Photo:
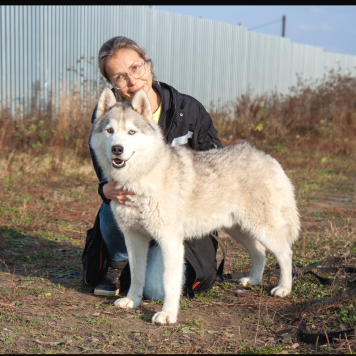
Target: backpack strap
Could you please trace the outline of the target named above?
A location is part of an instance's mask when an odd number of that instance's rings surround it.
[[[223,254],[223,258],[219,265],[217,272],[217,277],[221,277],[223,276],[223,272],[225,260],[226,259],[227,253],[226,247],[222,240],[215,234],[212,233],[211,235],[217,240],[219,244]]]

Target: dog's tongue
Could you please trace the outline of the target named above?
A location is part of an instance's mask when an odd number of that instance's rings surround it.
[[[114,159],[114,162],[118,165],[120,165],[123,161],[119,159]]]

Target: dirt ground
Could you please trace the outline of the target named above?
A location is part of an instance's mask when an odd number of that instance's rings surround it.
[[[95,174],[89,161],[82,162],[64,153],[54,164],[52,155],[17,154],[10,156],[3,153],[0,159],[0,353],[352,353],[356,352],[356,339],[330,340],[329,344],[309,344],[302,342],[298,333],[298,318],[300,307],[310,300],[341,293],[346,287],[321,285],[313,276],[307,275],[294,280],[293,293],[284,299],[269,296],[269,292],[278,282],[278,277],[266,275],[261,286],[241,287],[234,281],[216,283],[213,289],[190,300],[183,296],[177,324],[162,326],[150,323],[152,315],[162,307],[162,302],[144,301],[137,310],[122,310],[113,306],[114,298],[97,297],[82,281],[81,254],[84,246],[86,230],[91,227],[100,204]],[[302,148],[297,143],[291,147],[259,145],[280,162],[295,186],[302,227],[300,238],[294,247],[294,263],[303,266],[334,256],[346,256],[348,266],[356,266],[356,220],[355,189],[356,156],[333,153],[328,148],[312,145]],[[305,313],[304,318],[311,332],[346,329],[356,325],[355,301],[349,298],[328,308],[315,308]],[[250,260],[245,249],[221,232],[228,251],[225,273],[249,271]],[[275,257],[268,252],[266,270],[276,267]],[[218,261],[222,258],[219,248]]]

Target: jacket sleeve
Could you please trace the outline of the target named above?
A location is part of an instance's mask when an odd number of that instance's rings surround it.
[[[205,109],[202,104],[199,103],[199,107],[198,126],[199,124],[198,133],[198,142],[197,150],[207,150],[215,148],[221,148],[223,147],[221,142],[217,135],[218,132],[213,125],[213,122],[209,114]]]
[[[111,200],[106,198],[103,192],[103,186],[108,183],[108,181],[97,161],[94,151],[90,146],[90,144],[89,145],[90,153],[93,165],[97,176],[99,180],[98,193],[102,199],[104,203],[109,204]],[[93,125],[93,123],[95,119],[96,110],[96,106],[95,108],[92,117],[91,121]],[[89,141],[90,142],[90,138]]]

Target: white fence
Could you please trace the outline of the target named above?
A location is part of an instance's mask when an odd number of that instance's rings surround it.
[[[209,107],[212,102],[217,106],[233,100],[250,89],[257,94],[273,91],[284,93],[297,81],[297,73],[306,78],[320,78],[330,69],[339,67],[355,76],[356,56],[325,52],[322,48],[294,43],[285,38],[249,32],[245,27],[217,22],[205,19],[170,13],[143,6],[0,6],[1,85],[0,90],[0,108],[8,107],[13,111],[30,112],[36,100],[40,100],[42,104],[58,104],[59,94],[71,89],[76,85],[82,90],[85,86],[92,91],[94,98],[98,95],[98,86],[102,81],[97,65],[97,54],[102,43],[114,36],[123,35],[133,39],[146,48],[149,57],[153,59],[159,80],[171,84],[180,91],[193,96]]]

